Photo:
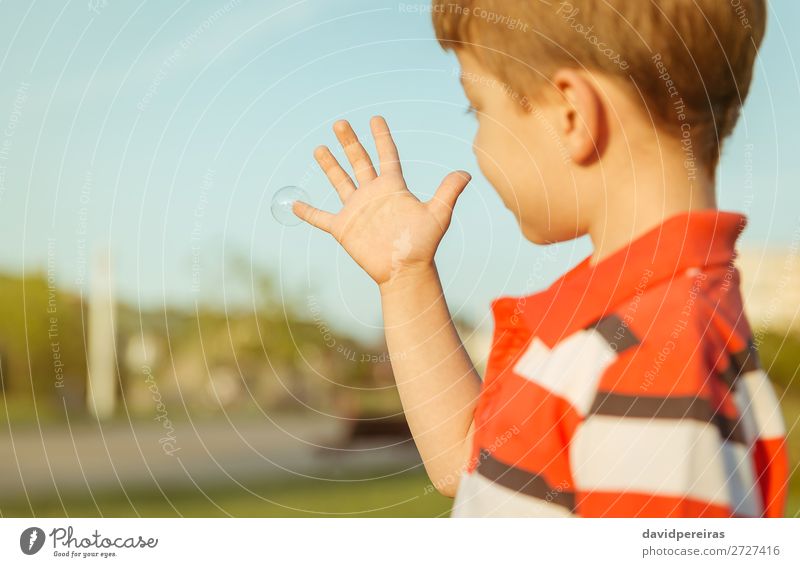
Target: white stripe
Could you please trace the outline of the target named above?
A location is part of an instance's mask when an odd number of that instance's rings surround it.
[[[760,494],[756,485],[751,454],[743,445],[724,441],[714,425],[693,420],[649,419],[593,415],[579,427],[569,450],[576,485],[581,491],[626,492],[651,494],[673,497],[687,497],[723,506],[729,506],[738,514],[757,516],[761,514]]]
[[[476,472],[462,475],[451,513],[451,517],[570,517],[574,516],[566,508],[535,497],[520,493],[495,483]]]
[[[571,335],[559,343],[551,350],[536,336],[533,341],[514,367],[514,372],[565,399],[583,416],[587,413],[596,394],[596,387],[604,371],[616,358],[616,353],[596,330],[584,330]]]
[[[751,434],[754,434],[763,439],[779,438],[785,436],[785,427],[779,403],[767,374],[761,368],[745,373],[740,377],[736,387],[735,394],[736,404],[742,416],[744,416],[743,423],[750,423]]]

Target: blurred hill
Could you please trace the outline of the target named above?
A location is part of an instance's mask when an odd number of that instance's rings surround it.
[[[119,397],[123,402],[121,411],[133,416],[155,414],[162,403],[178,414],[192,412],[200,415],[230,410],[293,411],[307,410],[344,415],[369,414],[389,415],[402,413],[384,344],[366,344],[335,332],[319,315],[310,298],[311,318],[299,317],[300,307],[277,302],[269,276],[256,273],[254,283],[256,296],[250,309],[198,305],[191,311],[170,308],[144,309],[134,305],[116,303],[116,351]],[[47,273],[34,273],[23,278],[0,273],[0,386],[9,412],[36,403],[37,419],[50,413],[63,415],[64,409],[77,418],[85,411],[88,298],[58,289]]]

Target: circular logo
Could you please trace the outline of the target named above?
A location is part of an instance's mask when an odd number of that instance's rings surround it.
[[[32,555],[38,552],[43,546],[45,542],[45,534],[43,530],[37,527],[30,527],[23,531],[20,537],[20,547],[23,553],[27,555]]]

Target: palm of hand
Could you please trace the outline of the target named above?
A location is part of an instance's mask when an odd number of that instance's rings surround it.
[[[301,219],[331,234],[357,263],[379,284],[385,283],[407,269],[432,263],[437,247],[450,223],[453,207],[458,196],[469,181],[469,175],[464,172],[454,172],[447,176],[431,200],[423,203],[409,191],[403,177],[396,148],[383,118],[377,117],[370,121],[379,156],[381,173],[377,174],[366,151],[347,122],[337,122],[334,129],[355,172],[358,188],[327,147],[322,146],[315,151],[315,157],[342,200],[344,207],[336,214],[327,213],[302,202],[295,202],[293,210]]]

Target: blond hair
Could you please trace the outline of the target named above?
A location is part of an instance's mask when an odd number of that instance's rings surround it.
[[[536,98],[536,92],[559,66],[572,66],[600,72],[627,82],[659,126],[687,139],[700,163],[714,168],[719,158],[721,143],[733,130],[750,85],[755,58],[764,34],[766,19],[765,0],[581,0],[544,2],[540,0],[434,0],[431,8],[437,38],[445,49],[466,49],[471,51],[491,73],[528,98]]]

